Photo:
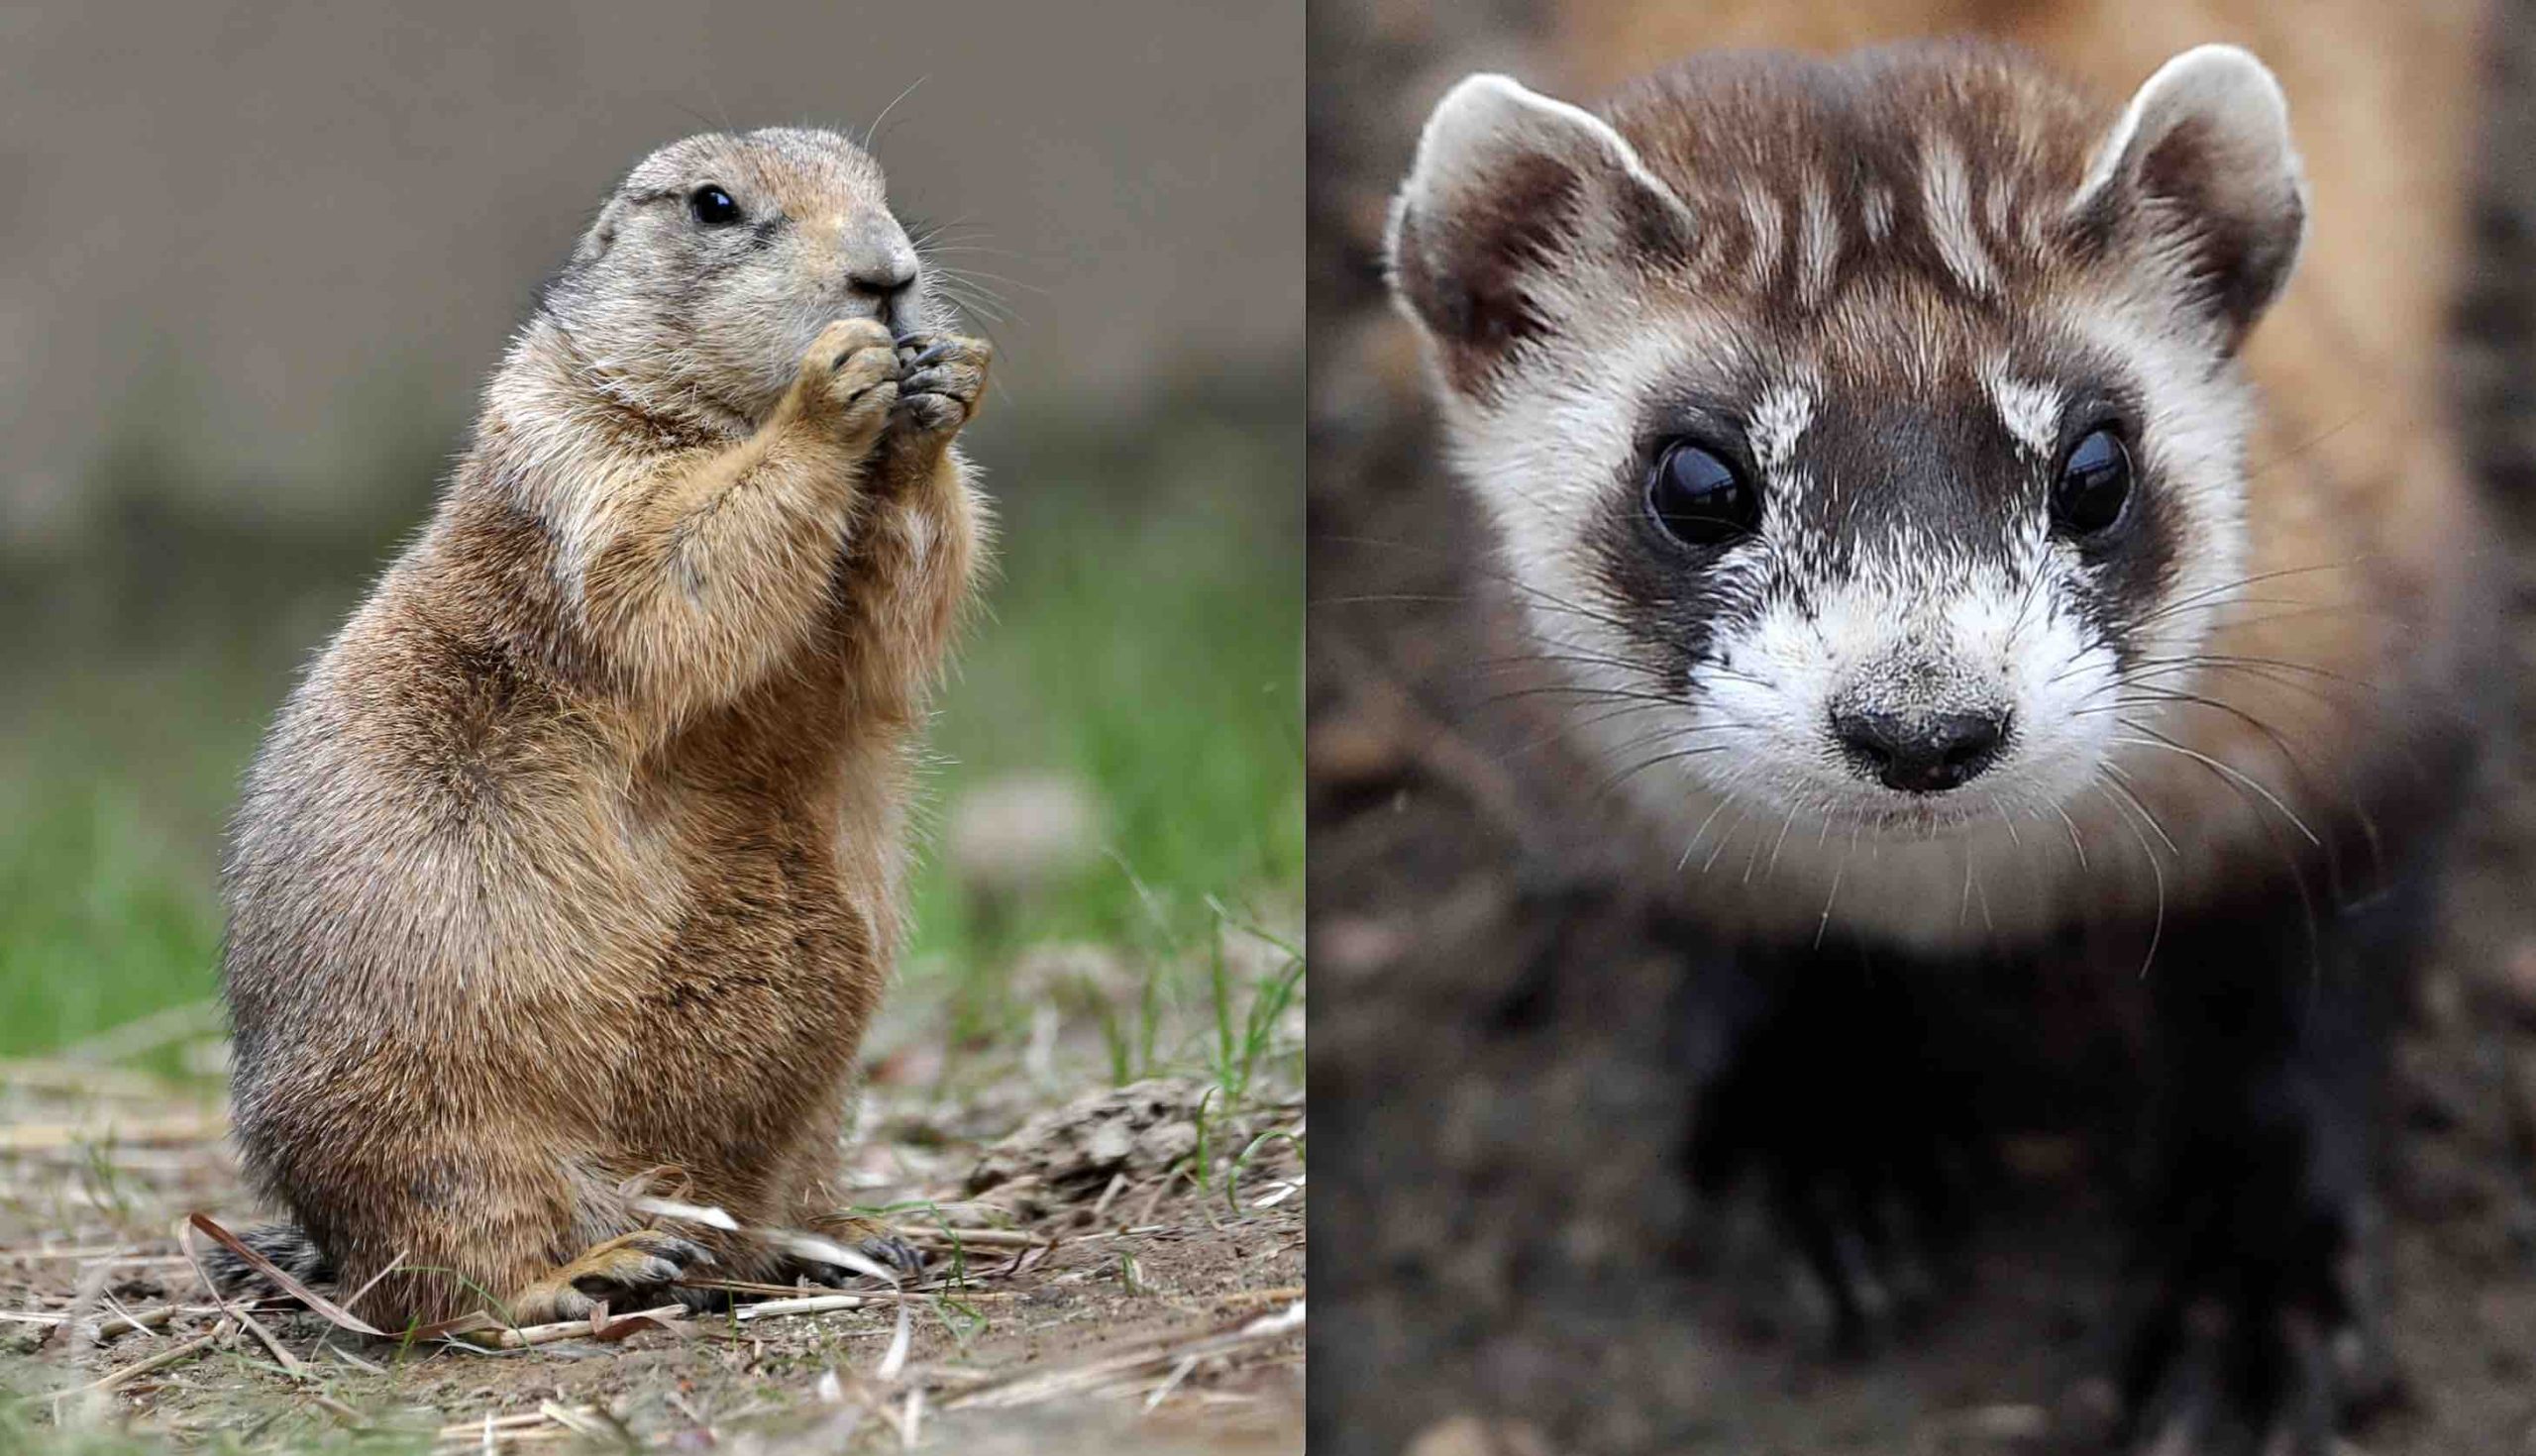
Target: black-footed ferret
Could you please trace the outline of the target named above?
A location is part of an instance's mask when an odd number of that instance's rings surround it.
[[[1862,52],[1839,60],[1718,53],[1653,74],[1589,112],[1491,74],[1465,79],[1434,110],[1394,212],[1389,262],[1397,298],[1421,331],[1453,467],[1493,520],[1528,621],[1576,688],[1573,735],[1605,759],[1696,918],[1791,993],[1703,1111],[1702,1146],[1759,1164],[1848,1334],[1866,1326],[1884,1204],[1922,1202],[1933,1183],[1884,1109],[1923,1068],[1908,1029],[1841,1026],[1862,1003],[1820,988],[1868,960],[1923,968],[1982,956],[2146,975],[2163,1113],[2139,1218],[2143,1265],[2114,1367],[2135,1429],[2152,1438],[2245,1429],[2320,1450],[2339,1407],[2386,1381],[2369,1291],[2373,1127],[2389,993],[2418,941],[2426,865],[2465,757],[2461,686],[2473,658],[2475,503],[2444,440],[2408,453],[2301,452],[2326,327],[2284,303],[2311,206],[2279,84],[2244,50],[2210,45],[2174,56],[2122,107],[2101,106],[2016,52],[1955,44]],[[2266,354],[2255,331],[2272,314],[2288,345]]]

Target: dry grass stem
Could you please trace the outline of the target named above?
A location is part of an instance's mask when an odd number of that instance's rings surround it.
[[[75,1396],[112,1391],[146,1374],[165,1368],[196,1356],[234,1333],[236,1327],[225,1319],[210,1332],[179,1344],[84,1386],[69,1388],[53,1394],[55,1402]]]
[[[1193,1362],[1251,1350],[1301,1334],[1305,1328],[1304,1306],[1300,1301],[1287,1309],[1190,1339],[1149,1341],[1051,1368],[1028,1370],[982,1385],[943,1401],[944,1408],[1020,1405],[1093,1393],[1125,1375],[1186,1360]]]

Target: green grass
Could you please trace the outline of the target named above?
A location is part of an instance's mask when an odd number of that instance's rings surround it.
[[[1078,868],[1013,897],[986,895],[944,864],[930,836],[912,889],[915,931],[905,975],[945,980],[956,1025],[981,1035],[1011,1024],[1002,974],[1015,947],[1049,938],[1118,946],[1151,977],[1204,979],[1220,903],[1253,918],[1299,908],[1303,871],[1301,454],[1291,399],[1264,391],[1191,398],[1107,429],[1019,421],[980,442],[1002,518],[1003,571],[938,716],[928,796],[942,821],[967,788],[1014,774],[1057,774],[1082,785],[1097,808],[1098,841]],[[168,510],[181,451],[133,448],[111,463],[115,525],[98,544],[46,562],[0,560],[0,613],[44,629],[0,653],[0,1056],[42,1051],[215,990],[218,830],[237,779],[299,661],[319,646],[422,508],[432,468],[404,458],[380,466],[412,477],[394,517],[350,540]]]
[[[11,827],[0,843],[0,1051],[24,1052],[49,1048],[207,992],[207,972],[218,939],[218,915],[210,887],[195,866],[167,852],[132,787],[107,773],[28,776],[0,796],[0,814]]]

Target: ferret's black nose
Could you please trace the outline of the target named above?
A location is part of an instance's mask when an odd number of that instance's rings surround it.
[[[1995,761],[2006,735],[2006,717],[1987,713],[1946,713],[1903,715],[1869,712],[1836,713],[1832,728],[1846,755],[1860,772],[1899,791],[1931,793],[1954,789],[1982,773]]]

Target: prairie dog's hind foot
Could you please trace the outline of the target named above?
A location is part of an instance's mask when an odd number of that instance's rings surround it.
[[[898,356],[888,329],[872,318],[834,322],[822,331],[800,363],[795,389],[804,414],[821,422],[843,443],[856,450],[870,446],[889,423],[900,396]]]
[[[671,1287],[694,1265],[714,1262],[711,1252],[698,1245],[660,1230],[640,1230],[595,1244],[573,1261],[520,1292],[510,1301],[510,1318],[523,1326],[584,1317],[602,1302],[619,1309],[641,1308],[641,1300],[670,1294]]]

